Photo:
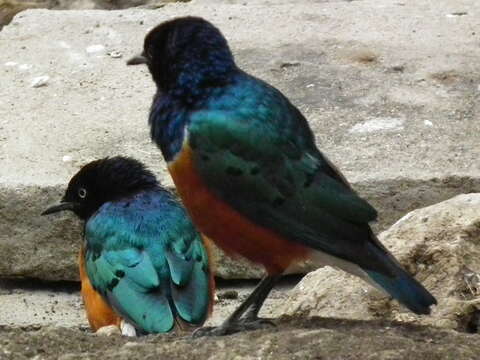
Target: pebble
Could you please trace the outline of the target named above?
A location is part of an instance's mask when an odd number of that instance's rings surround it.
[[[62,161],[64,162],[68,162],[72,161],[72,157],[68,155],[66,155],[62,157]]]
[[[123,54],[121,52],[117,51],[112,51],[108,53],[109,56],[113,58],[122,58]]]
[[[113,325],[107,325],[109,326],[104,326],[98,329],[94,334],[98,336],[120,336],[121,334],[120,330],[117,326]]]
[[[386,118],[375,118],[362,123],[359,123],[353,126],[349,131],[351,133],[367,133],[379,131],[392,131],[403,130],[403,126],[404,120],[395,118],[384,117]]]
[[[4,65],[9,67],[16,66],[17,64],[16,62],[10,61],[8,63],[7,61]]]
[[[218,293],[218,298],[221,299],[237,299],[239,295],[237,291],[233,290],[227,290],[223,292],[219,294]]]
[[[71,47],[67,42],[63,41],[59,41],[58,44],[61,48],[68,49],[72,48]]]
[[[459,12],[455,12],[447,14],[446,13],[446,17],[450,17],[448,18],[462,16],[468,15],[468,12],[462,11],[457,11]]]
[[[132,342],[131,341],[127,342],[122,346],[127,348],[130,347],[136,347],[140,345],[140,344],[136,342]]]
[[[31,87],[36,88],[37,88],[48,85],[47,84],[49,79],[49,77],[48,75],[44,75],[42,76],[36,77],[32,80],[31,85]]]
[[[283,62],[280,64],[280,68],[282,68],[295,67],[300,65],[300,62],[298,61],[285,61],[287,62]]]
[[[86,48],[86,52],[90,54],[98,54],[103,53],[105,52],[105,48],[103,45],[97,44],[95,45],[91,45]]]
[[[428,120],[424,120],[424,125],[429,126],[433,126],[433,123],[432,122]]]
[[[395,72],[404,72],[405,68],[405,66],[403,65],[395,65],[391,67],[391,70]]]
[[[19,70],[24,71],[28,70],[32,68],[32,65],[28,64],[22,64],[18,66],[18,68]]]

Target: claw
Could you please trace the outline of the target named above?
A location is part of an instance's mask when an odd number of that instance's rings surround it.
[[[192,334],[192,338],[197,338],[207,336],[224,336],[229,334],[228,332],[228,328],[223,326],[220,326],[216,327],[203,327],[195,330]]]
[[[248,328],[252,328],[253,330],[271,327],[276,327],[276,325],[274,321],[269,319],[256,317],[254,318],[245,318],[240,320],[240,323],[244,325],[244,326]]]
[[[253,319],[240,319],[239,321],[230,323],[225,323],[217,327],[203,327],[198,329],[193,332],[192,337],[196,338],[200,337],[209,336],[224,336],[233,334],[238,332],[258,330],[272,327],[276,326],[274,322],[268,319],[258,318]]]

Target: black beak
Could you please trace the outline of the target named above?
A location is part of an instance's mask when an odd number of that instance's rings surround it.
[[[54,205],[46,209],[41,215],[46,215],[62,211],[68,210],[73,211],[76,206],[76,204],[72,202],[61,202],[61,203]]]
[[[132,65],[147,64],[148,62],[148,61],[144,53],[142,51],[142,53],[135,56],[128,60],[126,64],[128,65]]]

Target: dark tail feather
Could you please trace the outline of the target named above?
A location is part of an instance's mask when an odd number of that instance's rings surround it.
[[[403,269],[396,259],[389,253],[387,249],[383,247],[376,237],[372,233],[372,241],[369,245],[370,249],[370,253],[383,263],[385,269],[388,273],[364,269],[369,278],[376,284],[398,301],[416,314],[430,314],[430,306],[437,304],[436,300],[422,285]]]
[[[395,269],[396,277],[389,277],[373,271],[366,271],[369,277],[377,284],[398,301],[416,314],[430,314],[430,306],[437,304],[436,299],[417,281],[410,275],[400,268]]]

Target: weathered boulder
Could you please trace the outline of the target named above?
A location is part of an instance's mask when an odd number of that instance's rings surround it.
[[[405,216],[389,229],[380,235],[380,239],[404,266],[410,272],[434,294],[438,301],[438,305],[434,307],[431,316],[417,316],[357,278],[327,267],[318,270],[307,275],[292,291],[290,298],[279,312],[294,315],[339,317],[353,319],[373,319],[384,318],[473,332],[479,331],[480,321],[480,194],[468,194],[458,196],[438,204],[413,211]]]
[[[16,14],[27,9],[43,8],[60,10],[83,9],[123,9],[133,7],[144,6],[150,8],[158,8],[164,6],[166,3],[180,1],[191,1],[189,0],[0,0],[0,31],[3,26],[8,24]]]
[[[82,237],[82,227],[80,223],[75,217],[68,214],[63,214],[48,221],[40,215],[45,204],[52,203],[54,199],[60,199],[63,194],[60,189],[47,186],[26,185],[22,186],[15,185],[10,187],[0,189],[0,222],[1,226],[0,245],[0,277],[21,277],[54,280],[75,280],[79,278],[77,260]]]
[[[404,4],[391,0],[365,0],[356,2],[256,1],[195,2],[168,5],[158,10],[132,9],[117,11],[67,11],[29,10],[18,15],[0,33],[0,102],[0,277],[26,276],[47,279],[75,279],[77,250],[81,231],[67,215],[41,218],[37,216],[50,202],[57,201],[68,180],[81,164],[100,157],[121,154],[133,156],[146,162],[168,186],[172,185],[158,150],[150,143],[146,119],[154,87],[146,68],[126,68],[125,59],[140,50],[145,33],[155,24],[175,16],[190,15],[203,16],[219,26],[228,39],[240,66],[280,88],[307,116],[315,132],[319,146],[339,166],[356,189],[380,210],[378,228],[383,229],[411,210],[447,199],[459,193],[480,192],[480,123],[478,119],[480,85],[478,34],[480,3],[475,0],[429,2],[425,0]],[[219,260],[218,275],[237,278],[258,276],[259,270],[245,272],[244,264],[234,271],[230,263]]]

